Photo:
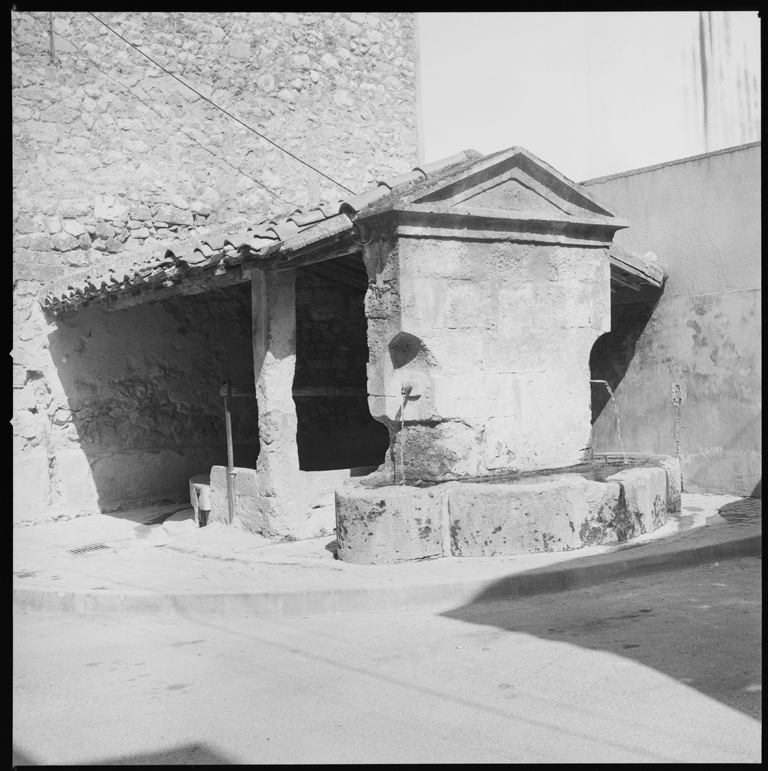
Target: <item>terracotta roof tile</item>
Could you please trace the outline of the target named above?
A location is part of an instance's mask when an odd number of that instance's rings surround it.
[[[379,182],[380,186],[382,183],[391,189],[397,186],[422,179],[426,177],[425,173],[419,169],[414,169],[413,171],[383,180]]]
[[[340,213],[356,213],[390,193],[390,189],[385,185],[379,185],[377,187],[355,196],[343,203],[340,208]]]
[[[271,229],[279,240],[283,240],[288,237],[298,232],[299,228],[297,224],[293,221],[288,220],[281,223],[273,225]]]
[[[451,166],[471,160],[478,160],[484,156],[473,150],[467,150],[452,156],[417,167],[413,171],[419,171],[426,175],[435,174],[446,169]]]
[[[314,208],[308,211],[292,215],[289,219],[296,223],[299,227],[304,227],[320,221],[326,218],[328,216],[319,208]]]
[[[226,272],[227,267],[283,250],[287,253],[324,241],[352,228],[356,213],[375,203],[377,209],[385,204],[388,195],[395,201],[402,192],[395,189],[407,185],[412,188],[424,180],[428,185],[433,178],[454,166],[480,159],[481,155],[472,150],[465,152],[428,164],[378,182],[376,186],[346,200],[310,206],[303,209],[288,210],[248,225],[231,234],[221,233],[202,236],[198,241],[174,244],[166,248],[161,255],[98,275],[105,268],[82,271],[52,282],[41,290],[41,302],[45,308],[58,312],[78,305],[76,299],[97,297],[123,289],[139,291],[138,287],[163,284],[177,285],[187,273],[196,274],[202,269],[214,270],[218,274]]]
[[[196,246],[195,251],[200,253],[204,258],[209,258],[214,254],[216,250],[206,243],[204,242]]]
[[[252,232],[254,236],[258,236],[264,238],[274,238],[275,236],[270,222],[266,222],[259,225],[255,227]]]
[[[193,266],[199,265],[205,262],[210,255],[206,255],[200,250],[196,250],[191,253],[184,256],[184,260],[188,265]]]
[[[213,252],[217,251],[223,248],[225,243],[225,236],[215,236],[203,240],[203,244],[208,246]]]

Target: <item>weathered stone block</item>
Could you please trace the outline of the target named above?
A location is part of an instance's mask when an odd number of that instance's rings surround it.
[[[425,489],[391,486],[372,489],[350,485],[336,491],[336,522],[337,538],[340,560],[361,564],[388,564],[443,556],[442,525],[444,494],[442,489]]]
[[[52,247],[52,241],[46,236],[38,232],[27,237],[28,239],[27,245],[30,250],[37,252],[42,252],[49,251]],[[18,246],[22,246],[21,242]]]
[[[665,523],[667,518],[667,474],[664,468],[634,468],[622,470],[608,479],[612,482],[618,482],[622,485],[624,502],[628,516],[634,519],[634,526],[629,537],[651,532]]]
[[[98,220],[114,220],[127,219],[128,213],[128,207],[125,201],[110,195],[96,196],[94,200],[94,217]],[[118,160],[123,160],[122,155]]]
[[[681,507],[682,483],[682,474],[680,461],[676,458],[669,456],[662,455],[644,456],[641,454],[628,453],[628,458],[636,457],[640,458],[644,457],[650,462],[664,469],[667,479],[666,501],[667,507],[667,511],[671,513],[680,511]]]
[[[41,229],[35,221],[31,217],[23,216],[17,219],[15,225],[15,232],[22,234],[31,234],[37,232]]]
[[[139,222],[145,222],[152,219],[152,215],[151,211],[148,207],[144,206],[136,206],[131,208],[130,212],[130,216],[132,220]]]
[[[173,206],[160,206],[155,216],[156,226],[160,226],[162,222],[168,225],[193,225],[194,223],[191,212],[183,210]]]
[[[37,142],[49,144],[55,144],[58,139],[58,129],[56,125],[52,123],[41,122],[37,121],[28,121],[22,124],[31,139]]]
[[[79,221],[66,219],[63,222],[63,230],[75,237],[80,237],[85,231],[84,227]]]
[[[234,516],[246,531],[261,534],[269,537],[275,535],[273,523],[278,517],[279,502],[276,498],[265,496],[265,490],[257,471],[249,468],[235,467],[235,472],[233,485],[235,498],[234,509]],[[227,477],[227,466],[213,466],[210,473],[211,505],[211,521],[218,521],[226,524],[229,520],[229,511]]]
[[[13,487],[13,523],[44,518],[48,513],[48,508],[51,502],[51,492],[49,473],[49,463],[46,451],[39,449],[35,451],[18,454],[14,457],[12,481]]]
[[[396,473],[400,474],[398,481],[404,476],[407,481],[446,481],[458,478],[474,476],[482,473],[482,461],[481,430],[464,422],[446,421],[435,424],[422,424],[406,425],[404,429],[395,432],[392,448],[392,456],[395,460]]]
[[[65,198],[56,208],[59,216],[68,219],[76,219],[79,217],[87,217],[91,212],[91,202],[81,198]]]
[[[61,232],[52,236],[50,240],[51,246],[54,250],[63,252],[79,248],[79,241],[73,236],[65,232]]]
[[[52,124],[63,123],[72,123],[78,116],[78,111],[55,104],[42,111],[40,115],[41,120]]]
[[[95,228],[94,235],[98,238],[105,240],[114,237],[115,233],[114,228],[110,225],[103,222],[99,222]]]
[[[545,484],[461,484],[454,487],[449,498],[449,523],[452,555],[457,556],[488,556],[569,550],[582,545],[573,523],[585,520],[587,516],[586,480],[570,480]],[[616,484],[612,491],[617,499],[620,488]]]

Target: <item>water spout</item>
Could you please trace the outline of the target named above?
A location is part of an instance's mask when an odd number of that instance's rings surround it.
[[[404,384],[401,389],[401,393],[403,397],[403,401],[400,413],[400,454],[401,476],[401,484],[404,485],[406,484],[404,468],[404,413],[406,405],[412,389],[412,385]],[[394,478],[396,484],[396,475]]]
[[[617,434],[618,439],[623,458],[623,461],[626,466],[627,462],[627,458],[621,437],[620,426],[620,420],[618,408],[613,392],[607,381],[603,380],[590,380],[589,383],[600,384],[605,386],[608,392],[610,400],[612,403],[616,420]]]

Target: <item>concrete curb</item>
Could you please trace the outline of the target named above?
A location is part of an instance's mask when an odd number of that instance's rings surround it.
[[[627,577],[683,568],[719,561],[762,554],[762,534],[730,538],[705,545],[664,544],[650,553],[631,547],[610,554],[585,557],[579,564],[545,567],[498,578],[429,584],[425,583],[402,586],[375,586],[344,589],[319,589],[292,591],[189,593],[180,592],[168,593],[145,591],[61,591],[15,587],[13,591],[14,609],[20,611],[92,615],[149,616],[170,614],[186,616],[242,616],[265,617],[347,613],[418,608],[448,609],[481,602],[519,598],[583,588]]]

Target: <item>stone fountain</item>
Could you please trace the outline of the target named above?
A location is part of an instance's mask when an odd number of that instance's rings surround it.
[[[381,564],[448,556],[486,556],[575,549],[587,545],[621,542],[660,527],[680,504],[680,467],[673,458],[632,454],[595,456],[591,447],[589,355],[597,337],[610,330],[610,249],[614,233],[628,224],[553,169],[520,147],[487,157],[400,198],[398,205],[380,213],[375,207],[360,212],[356,221],[366,244],[363,255],[369,279],[366,303],[369,348],[368,383],[370,413],[390,429],[390,449],[379,472],[336,490],[336,524],[339,558],[352,563]]]

